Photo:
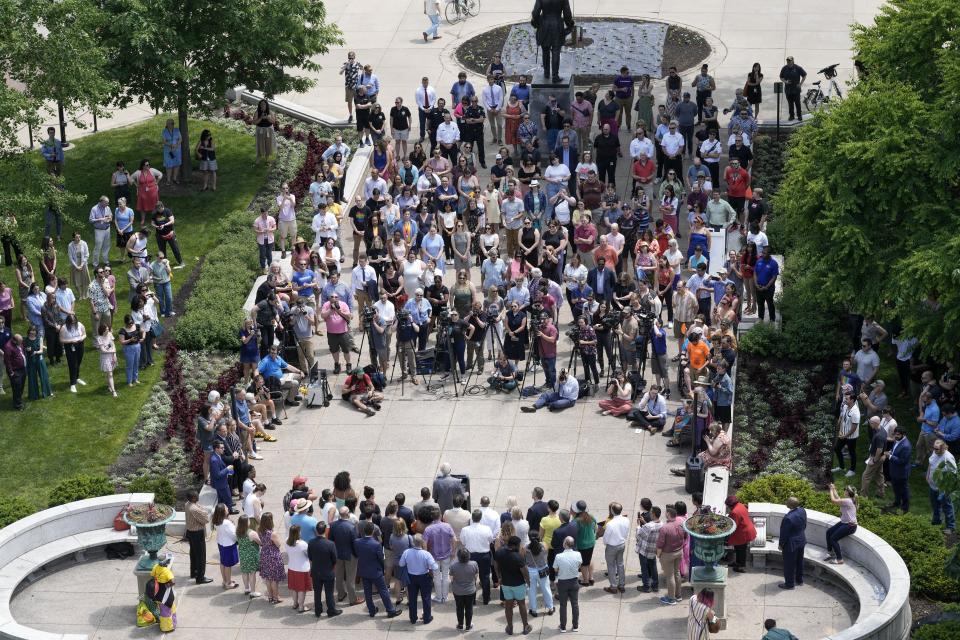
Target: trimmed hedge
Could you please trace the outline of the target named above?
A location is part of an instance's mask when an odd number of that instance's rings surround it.
[[[912,636],[913,640],[957,640],[960,636],[960,621],[952,620],[933,624],[925,625],[916,630]]]
[[[916,594],[937,600],[950,601],[960,601],[960,582],[953,579],[945,572],[949,551],[943,544],[940,530],[928,522],[926,518],[911,514],[898,515],[883,513],[877,503],[870,499],[861,497],[857,517],[859,525],[879,536],[892,546],[908,567],[911,577],[911,590]],[[827,493],[817,490],[805,480],[783,475],[771,475],[745,483],[737,492],[738,497],[743,503],[756,502],[784,503],[789,496],[796,496],[805,508],[839,516],[839,508],[830,501]]]
[[[0,498],[0,528],[6,527],[16,521],[31,515],[37,510],[35,504],[20,496],[4,497]]]
[[[240,347],[238,332],[244,321],[243,305],[252,286],[259,274],[258,254],[254,249],[250,228],[254,215],[250,211],[242,210],[227,214],[221,222],[220,244],[206,255],[193,291],[185,306],[185,313],[176,326],[174,334],[179,347],[190,351],[211,350],[237,351]]]
[[[130,482],[126,489],[129,493],[154,493],[154,503],[163,504],[173,506],[176,504],[176,494],[172,483],[167,478],[154,476],[140,476]]]
[[[89,475],[81,474],[61,481],[50,490],[48,499],[47,506],[52,507],[79,500],[115,494],[115,485],[104,475]]]

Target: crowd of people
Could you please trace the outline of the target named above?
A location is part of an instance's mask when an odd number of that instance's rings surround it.
[[[400,492],[382,506],[372,486],[355,492],[348,471],[338,472],[329,488],[310,488],[307,477],[297,476],[283,496],[274,497],[275,510],[266,507],[266,487],[251,476],[235,484],[244,507],[235,523],[227,504],[218,504],[213,516],[223,590],[231,591],[241,586],[234,579],[239,572],[245,598],[266,598],[273,605],[285,603],[278,588],[285,581],[294,612],[336,617],[348,606],[365,605],[368,616],[402,616],[404,602],[410,624],[431,624],[436,606],[454,605],[458,630],[472,630],[475,607],[498,604],[503,608],[506,634],[531,632],[530,618],[557,615],[560,632],[580,632],[580,590],[596,587],[613,596],[627,593],[626,556],[632,552],[639,558],[640,574],[631,589],[671,606],[680,603],[693,567],[701,562],[691,551],[692,540],[682,524],[690,516],[713,511],[696,492],[689,505],[683,501],[658,507],[645,497],[633,523],[621,504],[612,501],[597,517],[584,500],[574,500],[568,507],[547,496],[541,487],[532,488],[530,506],[523,511],[516,496],[507,497],[505,511],[496,511],[486,495],[471,509],[469,492],[444,461],[432,485],[420,488],[420,501],[407,505],[407,496]],[[187,508],[187,538],[190,544],[190,579],[207,585],[205,528],[209,516],[193,492]],[[734,550],[728,562],[733,571],[745,572],[746,549],[757,533],[745,505],[732,496],[714,510],[728,513],[739,526],[727,543]],[[686,600],[689,639],[709,638],[708,629],[715,620],[712,591],[698,590]],[[805,513],[794,503],[781,531],[786,553],[802,551]],[[607,579],[595,578],[594,548],[602,546]],[[793,588],[803,577],[790,565],[783,588]],[[842,508],[851,511],[855,528],[855,500],[836,498]],[[841,531],[835,537],[836,560],[842,562]],[[767,638],[794,638],[784,629],[783,635],[767,634]],[[258,580],[264,584],[264,593],[257,590]],[[767,632],[777,624],[768,620]],[[312,590],[313,604],[306,604]]]

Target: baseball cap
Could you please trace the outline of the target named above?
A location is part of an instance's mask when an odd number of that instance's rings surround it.
[[[498,154],[500,153],[496,154],[495,159],[499,160],[504,158],[503,157],[502,154]]]
[[[300,485],[306,485],[309,479],[304,476],[300,475],[294,477],[292,484],[294,488]]]

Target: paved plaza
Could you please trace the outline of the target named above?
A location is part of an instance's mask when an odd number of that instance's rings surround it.
[[[602,519],[609,501],[619,501],[633,522],[642,496],[661,506],[690,498],[669,468],[683,465],[684,456],[665,447],[666,438],[629,428],[623,420],[599,416],[595,397],[561,413],[522,414],[517,396],[483,395],[439,399],[421,386],[390,387],[382,411],[369,418],[339,400],[339,375],[330,408],[294,408],[277,432],[278,442],[261,445],[265,460],[255,462],[258,480],[268,486],[264,504],[276,514],[293,475],[307,475],[311,488],[329,487],[337,471],[349,470],[355,490],[372,485],[382,506],[401,490],[415,503],[421,487],[430,485],[441,461],[449,462],[457,474],[470,474],[473,505],[486,494],[501,511],[510,495],[526,510],[534,485],[565,506],[584,499],[593,514]],[[793,55],[812,81],[817,69],[839,61],[840,81],[851,78],[850,22],[869,22],[880,4],[879,0],[572,0],[576,16],[625,16],[658,20],[694,28],[704,34],[714,50],[707,60],[717,81],[717,103],[726,107],[755,60],[761,62],[765,75],[763,120],[772,119],[773,83],[786,55]],[[382,104],[400,94],[408,104],[423,74],[429,76],[439,95],[446,95],[459,70],[452,56],[457,44],[492,27],[529,19],[530,0],[482,0],[482,14],[454,27],[442,23],[442,40],[424,44],[420,34],[426,24],[421,0],[330,0],[327,18],[343,30],[346,44],[315,60],[324,66],[310,92],[282,97],[337,118],[345,117],[342,77],[336,73],[348,50],[356,50],[359,62],[372,65],[382,84]],[[230,640],[280,638],[284,640],[337,639],[374,640],[412,633],[432,639],[456,635],[453,602],[435,606],[435,620],[429,627],[411,626],[405,615],[392,620],[368,618],[364,606],[346,608],[344,615],[332,620],[292,612],[285,586],[280,589],[285,603],[275,606],[220,589],[215,540],[210,538],[208,575],[216,581],[202,587],[187,583],[187,544],[170,538],[167,548],[174,553],[179,603],[177,639]],[[92,553],[90,562],[64,567],[23,588],[11,606],[19,623],[58,633],[87,633],[91,639],[142,638],[159,636],[157,628],[135,629],[136,584],[132,561],[107,561]],[[773,617],[800,638],[821,637],[849,626],[858,614],[856,601],[842,590],[814,578],[790,593],[775,588],[780,578],[776,567],[731,576],[728,588],[728,625],[717,638],[751,640],[761,637],[763,619]],[[661,606],[654,595],[637,593],[639,567],[631,536],[628,546],[627,594],[616,596],[604,593],[602,541],[594,554],[597,586],[581,590],[581,637],[686,638],[686,605]],[[472,639],[504,632],[502,608],[493,604],[476,609]],[[532,618],[533,637],[558,635],[558,617]],[[101,130],[148,116],[143,109],[129,109],[100,124]],[[569,341],[561,337],[558,370],[569,358]],[[318,338],[322,366],[332,366],[324,338]],[[566,330],[570,311],[564,303],[560,330]],[[628,162],[621,162],[619,176],[624,179]],[[655,96],[662,97],[662,82],[656,85]],[[683,75],[688,85],[693,72]]]

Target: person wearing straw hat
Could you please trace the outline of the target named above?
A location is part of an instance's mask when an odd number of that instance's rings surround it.
[[[313,506],[312,501],[307,498],[300,498],[291,501],[291,507],[294,513],[290,520],[290,526],[299,525],[301,530],[300,537],[304,542],[309,543],[316,535],[315,528],[316,530],[317,519],[313,517]]]

